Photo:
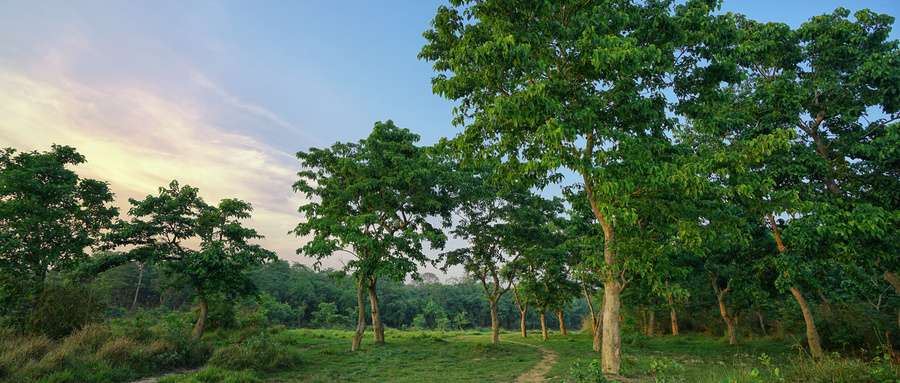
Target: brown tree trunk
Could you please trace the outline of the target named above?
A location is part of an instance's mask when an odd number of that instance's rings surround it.
[[[734,345],[738,345],[737,338],[737,334],[736,329],[737,325],[735,319],[731,316],[729,311],[726,306],[724,300],[724,296],[730,289],[730,287],[725,290],[716,293],[719,305],[720,313],[727,326],[727,331],[729,340],[729,344]]]
[[[526,320],[527,306],[524,310],[520,310],[521,315],[520,324],[521,331],[521,335],[523,338],[527,337]]]
[[[521,330],[521,334],[523,338],[527,337],[526,322],[526,316],[528,308],[527,300],[519,297],[518,293],[517,286],[513,287],[514,296],[517,307],[520,312],[521,316],[520,325]]]
[[[561,335],[565,335],[564,336],[568,335],[566,327],[564,323],[563,315],[563,311],[560,311],[556,312],[559,321],[560,331]]]
[[[804,317],[808,342],[812,356],[817,358],[824,357],[819,337],[812,312],[806,300],[800,291],[796,286],[792,286],[790,290],[800,306]],[[767,213],[765,217],[769,220],[775,239],[778,250],[782,253],[787,249],[782,240],[774,217],[771,213]],[[783,274],[788,275],[787,270]]]
[[[603,276],[604,294],[604,301],[602,315],[602,324],[601,369],[603,373],[618,375],[621,367],[621,338],[619,316],[621,305],[621,293],[624,288],[624,283],[619,279],[623,276],[609,272]],[[601,212],[593,193],[593,179],[586,174],[583,174],[586,194],[593,213],[604,233],[604,263],[611,268],[617,266],[618,262],[614,244],[615,240],[615,227]],[[591,152],[594,144],[591,138],[588,138],[587,149]]]
[[[370,300],[371,312],[374,334],[375,343],[385,343],[384,328],[380,315],[380,307],[376,289],[376,285],[377,279],[373,277],[370,281],[368,289]]]
[[[808,303],[800,291],[796,286],[792,286],[790,290],[800,306],[806,323],[806,334],[808,339],[808,343],[810,347],[811,355],[816,358],[825,357],[821,346],[820,339],[817,331],[813,315]]]
[[[767,333],[764,318],[762,312],[763,311],[757,310],[756,313],[759,319],[759,322],[761,330],[764,336],[767,336]]]
[[[898,294],[900,294],[900,279],[896,273],[891,271],[885,270],[883,275],[884,279],[894,287]],[[900,325],[900,310],[898,310],[898,325]]]
[[[672,335],[679,335],[677,312],[674,303],[674,297],[671,295],[669,295],[669,303],[671,307],[670,315],[671,327]]]
[[[651,338],[655,336],[655,312],[651,310],[650,312],[649,310],[649,317],[647,327],[647,336]]]
[[[545,318],[545,312],[546,311],[542,310],[540,312],[540,316],[542,332],[542,339],[547,340],[548,338],[548,333]]]
[[[593,351],[597,352],[601,351],[602,346],[603,334],[603,328],[602,324],[603,312],[601,306],[601,310],[597,317],[593,330],[593,342],[592,347]]]
[[[736,320],[732,318],[731,311],[727,307],[724,298],[727,293],[731,291],[730,280],[728,286],[723,290],[718,285],[718,267],[715,273],[711,275],[712,286],[718,302],[720,313],[727,326],[727,331],[730,345],[737,345],[737,334],[736,329],[737,325]]]
[[[498,300],[490,300],[491,322],[491,336],[492,344],[499,344],[499,332],[500,326],[498,314],[498,310],[497,306]],[[523,336],[524,338],[524,314],[523,316],[523,321],[522,326]]]
[[[602,318],[603,324],[603,335],[601,353],[601,368],[604,373],[609,374],[619,374],[621,363],[621,337],[619,320],[621,300],[621,293],[623,289],[623,283],[614,279],[610,279],[604,282],[604,301]]]
[[[366,295],[367,285],[366,278],[361,277],[358,282],[358,292],[357,296],[358,300],[358,323],[352,344],[351,351],[355,351],[359,350],[366,326],[366,320],[364,298],[365,293]]]
[[[138,300],[140,288],[142,283],[142,279],[144,267],[144,263],[139,263],[139,277],[138,279],[134,297],[130,311],[134,311],[136,309],[136,305]]]
[[[200,340],[205,330],[208,314],[208,302],[206,298],[205,294],[202,289],[197,289],[200,302],[200,310],[199,314],[198,319],[194,327],[193,336],[194,340]]]

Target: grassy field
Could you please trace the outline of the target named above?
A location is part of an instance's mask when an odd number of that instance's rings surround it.
[[[719,337],[694,334],[648,338],[633,334],[624,338],[622,375],[603,377],[599,372],[599,354],[590,350],[590,334],[579,333],[563,336],[553,332],[546,341],[537,334],[525,339],[515,333],[502,333],[500,345],[491,345],[489,331],[436,332],[428,331],[410,332],[387,330],[385,344],[374,344],[368,332],[360,352],[349,352],[353,332],[336,330],[287,330],[279,328],[214,331],[206,335],[201,343],[190,342],[180,321],[169,321],[137,332],[131,327],[90,326],[64,339],[53,340],[42,337],[16,337],[8,331],[0,342],[0,381],[21,382],[127,382],[172,371],[191,372],[162,378],[160,382],[511,382],[529,376],[529,381],[566,382],[881,382],[900,382],[896,369],[900,359],[895,353],[894,365],[882,353],[868,352],[863,360],[834,354],[819,361],[810,360],[796,341],[780,342],[767,339],[745,340],[740,346],[730,346]]]
[[[258,381],[263,382],[361,382],[380,381],[405,382],[512,382],[535,366],[542,359],[542,349],[556,354],[556,360],[542,377],[549,382],[596,382],[600,381],[643,382],[887,382],[900,381],[888,362],[881,360],[865,362],[834,355],[818,362],[811,361],[795,343],[778,343],[765,339],[749,340],[738,346],[730,346],[719,338],[699,335],[663,336],[652,339],[640,337],[631,339],[623,348],[623,375],[603,377],[598,374],[599,355],[590,350],[589,334],[552,335],[546,341],[534,336],[525,339],[515,334],[502,334],[500,346],[489,345],[489,333],[467,332],[410,332],[388,331],[385,344],[374,344],[366,337],[361,352],[349,353],[351,332],[316,330],[293,330],[280,333],[272,338],[280,347],[287,347],[297,352],[297,363],[271,368],[264,364],[273,359],[249,354],[243,357],[260,360],[260,365],[237,369],[217,363],[215,355],[206,369],[188,375],[166,378],[160,382]]]

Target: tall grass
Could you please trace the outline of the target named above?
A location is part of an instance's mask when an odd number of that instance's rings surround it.
[[[172,368],[201,365],[210,355],[209,348],[192,341],[190,323],[183,318],[174,316],[165,318],[149,331],[151,335],[140,340],[125,334],[132,333],[134,329],[124,328],[122,324],[114,326],[107,324],[90,324],[64,338],[54,340],[44,335],[28,335],[5,328],[0,331],[0,381],[23,382],[52,381],[56,382],[117,381],[125,380]]]

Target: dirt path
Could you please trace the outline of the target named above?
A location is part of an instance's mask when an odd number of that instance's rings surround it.
[[[540,350],[542,354],[542,358],[540,362],[536,364],[533,368],[518,376],[515,382],[518,383],[526,383],[543,382],[546,380],[544,375],[549,372],[553,365],[555,365],[557,361],[557,355],[551,350],[542,346],[506,340],[506,342],[514,343],[536,348]]]

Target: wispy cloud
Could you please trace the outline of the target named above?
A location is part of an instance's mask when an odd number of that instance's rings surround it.
[[[134,85],[119,87],[108,86],[100,87],[92,86],[59,75],[34,78],[25,74],[0,68],[0,146],[11,146],[23,151],[32,150],[46,151],[54,143],[74,146],[89,160],[77,169],[83,176],[108,181],[117,196],[117,204],[127,210],[127,198],[142,198],[175,179],[200,189],[202,197],[213,203],[223,198],[240,198],[254,205],[253,219],[248,223],[267,237],[263,244],[286,258],[293,258],[294,250],[303,243],[286,233],[301,219],[296,209],[304,201],[290,190],[299,166],[294,157],[248,136],[226,131],[208,122],[209,118],[201,112],[205,108],[194,99],[159,95]],[[237,108],[232,113],[257,113],[255,109]]]

